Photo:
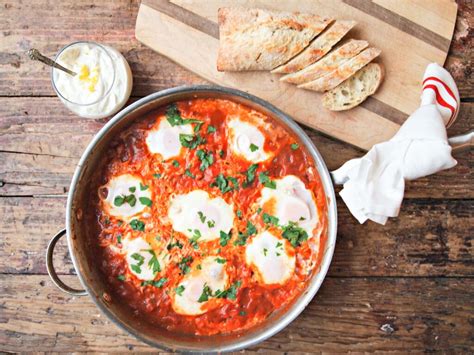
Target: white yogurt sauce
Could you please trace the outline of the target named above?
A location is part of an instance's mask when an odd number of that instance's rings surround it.
[[[77,75],[72,76],[58,69],[53,69],[53,81],[60,98],[65,105],[73,112],[82,117],[89,118],[103,118],[114,114],[125,104],[130,95],[132,87],[132,76],[130,68],[124,57],[116,50],[110,47],[89,42],[79,42],[65,48],[59,55],[56,61],[65,67],[77,73]]]

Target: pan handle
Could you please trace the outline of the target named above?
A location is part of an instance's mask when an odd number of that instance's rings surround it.
[[[54,268],[53,261],[53,255],[55,246],[61,237],[63,237],[66,233],[66,229],[62,229],[52,238],[47,247],[46,256],[46,262],[47,270],[52,282],[61,290],[64,292],[74,296],[83,296],[89,294],[84,290],[79,290],[72,288],[68,286],[62,281],[61,281]]]

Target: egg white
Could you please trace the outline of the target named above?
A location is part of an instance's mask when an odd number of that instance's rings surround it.
[[[141,280],[153,280],[159,273],[163,273],[169,261],[169,255],[163,250],[155,252],[147,241],[141,237],[137,237],[135,238],[126,238],[122,240],[122,251],[125,255],[125,257],[129,271]],[[160,267],[160,272],[153,272],[153,265],[149,263],[152,259],[155,255]],[[138,265],[139,261],[134,256],[138,255],[143,259],[143,263],[139,266],[140,272],[136,272],[132,267],[132,265]]]
[[[182,146],[179,138],[180,134],[193,134],[193,128],[190,124],[171,126],[167,119],[163,115],[157,128],[158,129],[153,129],[148,132],[146,138],[146,144],[150,152],[154,154],[160,154],[165,161],[171,158],[177,157],[181,154]]]
[[[184,234],[189,238],[195,237],[198,231],[201,236],[197,241],[199,242],[219,239],[221,231],[228,233],[233,226],[234,218],[233,206],[228,204],[222,197],[210,198],[209,194],[203,190],[195,190],[186,194],[177,195],[171,200],[168,212],[168,216],[172,222],[173,229]]]
[[[148,188],[142,190],[140,185],[144,185],[141,178],[130,174],[125,174],[114,177],[105,185],[99,189],[99,191],[103,188],[107,188],[107,197],[104,199],[100,196],[103,202],[104,211],[110,215],[118,218],[127,221],[143,212],[148,207],[139,201],[140,197],[151,199],[152,195],[150,189]],[[134,206],[132,206],[126,202],[119,206],[115,205],[115,198],[126,196],[131,194],[135,195],[136,201]],[[133,193],[130,189],[134,189]]]
[[[236,155],[240,156],[249,161],[255,163],[261,162],[267,160],[271,156],[264,149],[265,137],[259,128],[247,122],[241,121],[238,117],[227,121],[227,126],[230,150]],[[252,145],[256,146],[256,150],[252,151],[251,146]]]
[[[246,263],[257,271],[258,276],[264,284],[284,284],[293,275],[295,268],[295,255],[289,255],[288,250],[291,248],[285,239],[277,237],[268,231],[265,231],[253,237],[246,247],[245,253]]]
[[[297,177],[292,175],[288,175],[281,179],[275,180],[276,185],[276,189],[272,189],[267,187],[262,188],[259,204],[263,211],[278,218],[280,226],[286,225],[290,222],[294,222],[308,233],[309,238],[313,237],[313,232],[319,221],[319,217],[314,198],[312,192],[306,188],[304,183]]]
[[[176,313],[186,315],[197,315],[202,314],[210,310],[209,301],[202,302],[198,302],[203,290],[206,285],[211,289],[212,293],[225,290],[229,285],[228,276],[225,269],[225,265],[217,262],[217,256],[209,256],[200,261],[201,268],[197,269],[194,264],[191,272],[184,277],[177,287],[183,286],[184,290],[181,295],[175,293],[172,297],[172,306]]]

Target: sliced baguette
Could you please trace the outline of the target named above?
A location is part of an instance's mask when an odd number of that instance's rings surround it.
[[[219,8],[218,13],[219,32],[220,36],[217,63],[217,71],[271,70],[286,62],[306,48],[314,38],[326,28],[333,20],[329,18],[324,18],[308,13],[270,11],[259,9],[233,8]]]
[[[356,21],[337,21],[327,29],[320,35],[304,50],[299,54],[294,57],[287,63],[274,69],[271,73],[283,74],[295,72],[307,67],[321,58],[332,49],[332,47],[338,43],[356,24]]]
[[[362,68],[369,63],[381,53],[379,49],[371,47],[363,51],[353,58],[345,62],[333,71],[315,80],[298,86],[298,87],[314,91],[322,92],[330,90],[334,88],[342,82],[353,75]]]
[[[313,81],[337,69],[341,65],[355,56],[369,46],[368,42],[361,40],[350,40],[350,41],[335,49],[320,60],[301,70],[295,73],[287,74],[279,79],[283,81],[298,85]]]
[[[376,63],[370,63],[333,89],[324,94],[322,100],[323,107],[329,110],[336,111],[341,111],[350,109],[360,104],[369,96],[375,93],[382,81],[384,76],[383,66]]]

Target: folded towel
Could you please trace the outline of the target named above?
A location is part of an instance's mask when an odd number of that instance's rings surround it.
[[[454,166],[458,163],[451,157],[451,147],[448,143],[446,130],[455,120],[459,110],[460,103],[458,90],[452,77],[447,71],[437,64],[433,63],[428,65],[423,78],[423,89],[421,99],[421,105],[405,122],[394,137],[388,141],[374,145],[372,149],[363,157],[346,162],[343,166],[331,173],[336,184],[345,184],[340,194],[352,214],[362,223],[369,219],[381,224],[385,224],[388,217],[397,217],[404,196],[405,180],[413,180]]]

